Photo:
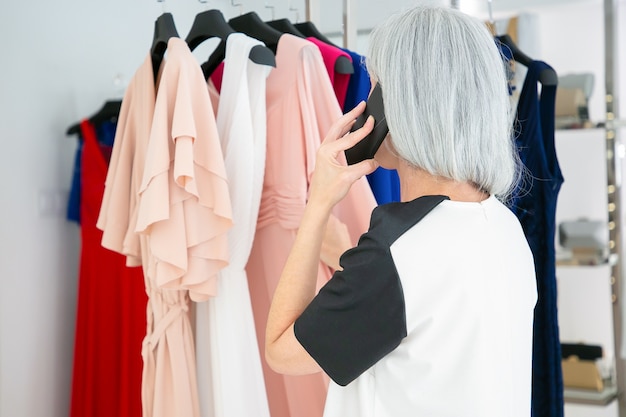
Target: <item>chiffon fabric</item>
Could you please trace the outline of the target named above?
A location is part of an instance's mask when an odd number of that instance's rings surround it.
[[[309,41],[285,33],[279,40],[276,56],[276,67],[267,79],[267,152],[263,191],[252,251],[246,267],[260,352],[264,352],[265,326],[271,300],[283,267],[293,244],[306,203],[309,182],[314,169],[316,152],[330,125],[340,117],[342,113],[318,47]],[[262,361],[271,417],[317,417],[323,415],[328,379],[323,373],[303,376],[286,376],[275,373]],[[334,215],[347,226],[354,244],[360,235],[367,230],[371,213],[376,204],[366,179],[361,177],[354,185],[346,197],[336,208]],[[318,288],[327,282],[331,275],[330,267],[319,263]]]
[[[81,122],[80,189],[81,248],[79,274],[77,313],[70,417],[106,417],[110,416],[133,417],[141,414],[141,388],[142,362],[140,352],[146,324],[145,310],[147,301],[144,289],[142,269],[125,266],[125,257],[101,246],[102,232],[96,228],[96,222],[103,196],[105,180],[107,173],[107,161],[99,144],[95,128],[88,120]]]
[[[222,417],[239,416],[270,417],[269,409],[259,351],[256,342],[256,334],[245,267],[249,256],[255,231],[263,183],[266,149],[266,105],[265,101],[266,79],[272,67],[255,64],[248,58],[251,48],[262,43],[241,33],[233,33],[227,37],[221,94],[210,84],[211,101],[217,104],[217,124],[229,185],[234,223],[228,234],[228,245],[231,263],[219,273],[217,284],[218,296],[196,305],[196,340],[198,381],[202,417]]]
[[[351,78],[351,74],[336,72],[335,67],[336,63],[340,56],[347,59],[352,63],[352,56],[343,50],[332,45],[330,45],[314,37],[306,37],[307,40],[315,44],[319,48],[334,91],[338,102],[341,108],[343,108],[345,104],[347,91]]]
[[[223,160],[212,109],[203,75],[197,62],[185,42],[177,37],[168,41],[167,58],[161,66],[156,95],[151,62],[149,56],[131,82],[123,101],[118,128],[99,224],[104,231],[103,244],[127,255],[129,263],[141,262],[144,271],[146,291],[148,295],[147,330],[142,349],[144,363],[142,381],[143,417],[199,416],[194,343],[189,314],[189,300],[202,301],[216,294],[217,272],[227,264],[228,253],[226,232],[232,226],[230,201]]]
[[[149,139],[156,98],[156,91],[151,59],[147,56],[130,81],[122,101],[113,148],[106,179],[103,199],[98,219],[97,226],[103,233],[101,242],[102,246],[116,252],[126,255],[126,265],[131,266],[142,266],[140,241],[139,236],[134,232],[137,219],[137,195],[142,177],[146,150]]]

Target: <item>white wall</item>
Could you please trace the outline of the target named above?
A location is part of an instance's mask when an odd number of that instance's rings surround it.
[[[604,70],[605,64],[604,41],[604,15],[601,3],[591,3],[567,8],[567,27],[559,23],[563,20],[563,8],[552,8],[540,13],[540,30],[542,34],[542,57],[554,67],[558,74],[588,72],[595,74],[595,88],[589,104],[590,117],[594,120],[603,120],[606,112],[604,92],[605,92],[605,75]]]
[[[154,1],[33,0],[29,1],[3,0],[1,10],[0,39],[4,39],[1,59],[0,94],[0,136],[3,140],[3,160],[0,166],[3,200],[0,210],[0,380],[0,417],[63,417],[68,415],[68,409],[75,316],[79,229],[64,220],[65,201],[69,189],[76,139],[64,136],[67,127],[97,110],[106,98],[121,97],[121,90],[113,83],[119,76],[126,84],[146,55],[151,44],[154,20],[163,11],[162,5]],[[185,36],[195,15],[206,7],[221,9],[227,19],[241,13],[227,0],[208,1],[206,6],[191,0],[165,2],[165,9],[173,14],[181,36]],[[242,0],[244,12],[255,10],[263,20],[285,17],[296,20],[287,0],[265,2]],[[341,2],[325,0],[320,3],[323,16],[318,28],[325,32],[341,30]],[[299,8],[300,20],[304,20],[304,0],[294,1],[291,6]],[[263,7],[264,3],[275,4],[274,12]],[[386,2],[385,11],[389,12],[394,9]]]
[[[64,220],[65,201],[69,187],[76,139],[64,136],[67,126],[96,111],[105,99],[122,95],[113,82],[118,76],[126,83],[144,58],[151,43],[154,19],[163,11],[161,5],[155,1],[32,0],[27,2],[3,0],[0,39],[4,40],[0,71],[0,136],[4,142],[0,177],[3,182],[3,203],[0,209],[0,376],[0,417],[65,417],[68,410],[76,298],[77,267],[79,244],[78,228]],[[542,23],[541,30],[545,36],[542,57],[558,69],[577,69],[581,62],[599,69],[604,62],[600,53],[577,61],[584,48],[566,42],[565,31],[596,43],[602,32],[597,20],[597,11],[584,11],[574,12],[572,21],[564,16],[569,7],[552,12]],[[359,28],[371,28],[381,17],[415,2],[399,0],[383,2],[372,0],[357,0]],[[289,10],[289,0],[266,2],[242,0],[244,12],[255,9],[264,20],[286,17],[296,21],[296,12]],[[196,13],[205,8],[196,1],[171,0],[164,5],[174,16],[181,36],[185,35]],[[321,2],[322,19],[317,26],[324,32],[341,31],[340,1],[325,0]],[[240,13],[226,0],[207,2],[209,8],[219,8],[228,19]],[[304,21],[304,0],[294,0],[292,6],[298,8],[299,19]],[[274,15],[262,5],[266,3],[275,4]],[[361,37],[359,50],[364,53],[366,41]]]
[[[128,80],[150,46],[153,21],[160,11],[154,2],[94,1],[60,0],[55,2],[37,1],[32,2],[4,1],[2,7],[3,23],[0,27],[0,37],[5,38],[0,81],[0,137],[4,139],[3,161],[0,165],[0,176],[3,180],[3,202],[0,220],[0,277],[2,284],[0,295],[0,415],[8,417],[67,416],[68,407],[76,297],[76,275],[79,239],[77,226],[65,222],[62,211],[70,182],[75,139],[64,136],[66,127],[97,109],[105,98],[120,94],[112,82],[119,72]],[[41,214],[39,206],[41,196],[48,196],[52,214]]]

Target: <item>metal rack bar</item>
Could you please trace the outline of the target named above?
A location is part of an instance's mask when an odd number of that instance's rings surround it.
[[[626,400],[624,393],[626,386],[626,362],[622,357],[622,312],[623,308],[621,288],[624,282],[623,247],[621,232],[621,203],[624,199],[622,193],[621,179],[622,175],[621,153],[619,151],[621,144],[618,138],[618,130],[614,121],[619,118],[618,97],[618,57],[617,32],[618,0],[604,0],[605,54],[605,78],[606,122],[607,188],[609,224],[609,248],[612,255],[616,257],[617,261],[611,268],[611,281],[614,339],[615,362],[618,408],[619,417],[626,417]]]
[[[343,47],[352,50],[356,49],[357,37],[357,31],[355,22],[356,0],[343,0]]]
[[[357,40],[357,33],[355,13],[355,6],[356,0],[343,0],[343,48],[354,49],[356,48]],[[319,0],[305,0],[306,20],[312,22],[318,26],[320,22],[320,7]]]
[[[318,27],[320,23],[320,0],[305,0],[305,8],[306,12],[305,14],[306,20],[313,23]]]

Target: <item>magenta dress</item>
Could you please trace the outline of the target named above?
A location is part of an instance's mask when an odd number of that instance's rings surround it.
[[[317,45],[320,50],[325,65],[338,102],[341,108],[343,109],[346,99],[347,91],[350,80],[351,74],[346,74],[335,71],[335,66],[339,57],[343,57],[352,62],[352,57],[344,51],[332,45],[327,44],[313,37],[308,37],[307,40]]]

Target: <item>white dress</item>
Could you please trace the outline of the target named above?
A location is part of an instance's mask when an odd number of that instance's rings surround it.
[[[217,296],[196,306],[196,337],[197,369],[202,417],[269,417],[269,411],[245,269],[253,242],[262,190],[266,149],[266,104],[265,99],[266,83],[271,67],[256,64],[248,59],[250,49],[262,43],[240,33],[233,33],[227,39],[222,86],[217,113],[217,123],[229,184],[234,225],[227,236],[231,263],[219,273]]]

